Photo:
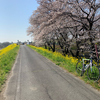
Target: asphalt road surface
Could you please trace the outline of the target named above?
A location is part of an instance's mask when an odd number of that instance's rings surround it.
[[[96,90],[94,89],[90,86],[86,84],[85,83],[74,76],[65,71],[61,68],[57,66],[47,59],[34,51],[28,47],[24,45],[22,45],[20,49],[19,54],[17,58],[16,62],[13,68],[11,77],[8,82],[6,90],[4,94],[5,98],[5,100],[100,100],[100,93]]]

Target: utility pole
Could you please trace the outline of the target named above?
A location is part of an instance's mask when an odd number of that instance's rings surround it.
[[[27,40],[27,44],[29,44],[29,40]]]
[[[19,40],[17,40],[17,44],[19,45]]]

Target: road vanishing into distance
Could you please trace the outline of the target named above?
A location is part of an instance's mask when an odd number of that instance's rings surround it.
[[[4,94],[5,100],[100,100],[100,94],[97,90],[93,89],[90,85],[85,84],[85,83],[74,76],[70,74],[61,68],[57,66],[47,59],[34,51],[25,45],[21,45],[20,50],[18,55],[14,66],[11,73],[12,73],[11,76],[8,81],[7,84]]]

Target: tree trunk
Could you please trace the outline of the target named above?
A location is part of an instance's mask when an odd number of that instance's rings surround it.
[[[74,56],[78,57],[79,55],[79,46],[80,42],[78,41],[76,41],[77,51],[76,50],[76,55]]]
[[[47,49],[47,46],[45,42],[44,46],[45,44],[45,49]]]
[[[55,51],[55,41],[53,41],[53,49],[52,47],[54,53]]]

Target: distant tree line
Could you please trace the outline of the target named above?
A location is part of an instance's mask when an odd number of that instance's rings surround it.
[[[0,49],[4,48],[11,44],[12,43],[6,42],[2,42],[4,43],[0,43]]]
[[[98,0],[37,0],[39,7],[33,13],[30,18],[29,23],[32,25],[27,28],[28,35],[30,35],[34,37],[35,46],[36,45],[40,46],[38,45],[44,44],[46,49],[47,47],[50,49],[54,52],[55,52],[55,44],[57,43],[60,47],[64,55],[68,54],[70,52],[72,56],[77,57],[79,54],[83,49],[83,47],[86,51],[89,50],[94,49],[94,46],[96,42],[100,42],[100,1]],[[74,53],[72,49],[74,45],[76,49],[76,50]]]

